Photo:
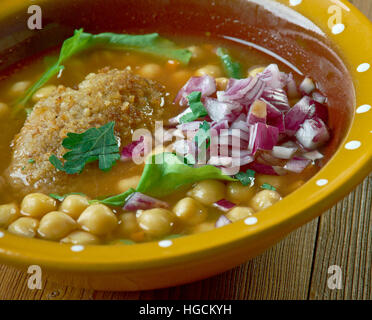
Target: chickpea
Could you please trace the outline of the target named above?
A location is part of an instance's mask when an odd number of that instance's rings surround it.
[[[118,222],[117,218],[110,208],[104,205],[100,204],[95,204],[88,207],[79,217],[78,222],[82,229],[91,233],[98,236],[102,236],[107,234],[114,230],[117,226]]]
[[[20,214],[17,204],[13,203],[10,204],[0,205],[0,228],[4,228],[8,227],[8,225],[18,218]]]
[[[65,213],[75,220],[79,218],[80,215],[89,205],[88,199],[86,197],[79,195],[70,195],[65,198],[60,206],[59,210]]]
[[[243,185],[239,182],[229,182],[227,186],[227,198],[231,201],[238,204],[246,202],[250,200],[254,195],[256,191],[256,188],[252,186],[245,186]]]
[[[46,98],[52,94],[57,87],[54,85],[49,85],[40,89],[34,94],[32,98],[33,102],[37,102],[45,98]]]
[[[129,213],[125,213],[119,216],[119,225],[116,231],[117,235],[120,237],[128,238],[129,237],[133,234],[140,231],[139,224],[138,226],[136,215],[136,214],[131,212]]]
[[[192,232],[193,233],[201,233],[210,231],[214,229],[215,229],[215,222],[204,222],[202,223],[197,225],[193,227]]]
[[[248,70],[248,76],[253,77],[254,77],[258,74],[262,72],[267,68],[265,67],[253,67]]]
[[[0,118],[5,117],[10,111],[10,109],[8,105],[4,103],[1,103],[0,101]]]
[[[174,206],[173,211],[180,220],[184,223],[188,225],[195,225],[200,223],[206,220],[208,213],[205,207],[197,201],[189,197],[185,197],[187,198],[182,199]]]
[[[136,188],[141,178],[141,176],[131,176],[133,177],[123,179],[118,182],[117,187],[118,192],[122,193],[126,191],[131,188]]]
[[[257,175],[256,178],[256,184],[257,186],[261,186],[266,183],[269,184],[277,189],[280,189],[286,182],[282,179],[284,179],[283,176],[262,175]]]
[[[144,231],[146,235],[154,237],[162,237],[167,235],[171,233],[172,228],[173,224],[172,213],[165,209],[156,208],[156,209],[147,210],[142,212],[142,214],[138,217],[138,221],[140,228]]]
[[[216,78],[216,83],[217,91],[222,91],[226,90],[229,80],[228,78],[222,77],[218,77],[220,78]]]
[[[90,233],[83,231],[74,231],[71,233],[66,237],[61,240],[62,243],[72,244],[79,245],[93,245],[98,244],[100,243],[100,239],[94,235]]]
[[[224,76],[222,71],[221,68],[215,65],[207,65],[199,69],[195,72],[195,76],[203,76],[208,75],[216,78]]]
[[[57,204],[56,200],[46,195],[39,193],[33,193],[25,196],[21,204],[21,214],[27,216],[35,217],[36,218],[40,218],[49,212],[57,210]]]
[[[140,71],[139,69],[139,74],[144,77],[150,79],[154,79],[160,75],[162,71],[162,68],[157,64],[156,64],[150,63],[152,64],[147,64],[141,67]]]
[[[10,90],[13,94],[21,94],[25,92],[27,90],[31,83],[30,81],[20,81],[13,84],[13,85]]]
[[[188,195],[192,197],[200,202],[205,205],[211,205],[216,202],[220,200],[225,198],[225,186],[222,182],[215,180],[205,180],[196,184],[193,189],[189,191]]]
[[[246,218],[253,215],[254,213],[253,209],[252,209],[248,207],[236,207],[234,208],[226,214],[226,216],[230,221],[235,222]]]
[[[205,50],[202,48],[198,46],[191,46],[187,48],[192,54],[192,59],[196,60],[198,59],[202,59],[206,54]]]
[[[31,218],[27,217],[21,217],[9,225],[8,230],[11,233],[24,237],[31,238],[35,237],[37,229],[39,225],[39,221],[36,219]]]
[[[282,199],[279,193],[275,191],[271,190],[264,190],[259,192],[251,199],[250,203],[252,208],[256,211],[261,211],[271,206]]]
[[[73,219],[68,215],[62,212],[55,211],[47,214],[40,220],[38,231],[39,234],[42,238],[50,240],[60,240],[71,232],[76,229],[77,225],[74,219]]]

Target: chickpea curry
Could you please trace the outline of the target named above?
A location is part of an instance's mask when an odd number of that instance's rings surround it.
[[[73,36],[65,41],[61,49],[48,52],[3,75],[0,82],[0,150],[2,157],[0,164],[0,228],[16,235],[71,244],[130,244],[184,236],[218,228],[259,214],[301,186],[319,170],[322,150],[329,140],[327,97],[317,88],[316,82],[255,49],[209,36],[172,41],[157,34],[133,35],[106,33],[94,35],[77,30]]]

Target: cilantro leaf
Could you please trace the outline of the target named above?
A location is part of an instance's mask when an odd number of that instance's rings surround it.
[[[204,121],[200,126],[194,138],[194,139],[197,144],[199,148],[205,145],[206,148],[208,148],[210,143],[210,124],[206,121]]]
[[[267,183],[265,183],[260,187],[263,189],[276,191],[276,188],[273,186]]]
[[[221,48],[217,48],[217,54],[220,58],[227,74],[230,78],[240,79],[243,77],[242,74],[242,68],[240,63],[238,62],[234,62],[231,56],[227,53],[225,49]]]
[[[188,64],[193,54],[188,49],[180,49],[171,41],[161,37],[158,33],[147,34],[143,35],[135,35],[108,33],[103,33],[95,35],[88,33],[84,33],[81,29],[75,31],[73,36],[65,40],[60,51],[58,59],[48,58],[46,62],[49,66],[47,70],[26,92],[24,96],[15,102],[16,109],[13,111],[16,112],[22,107],[26,106],[27,102],[31,99],[35,92],[45,84],[53,77],[59,74],[64,68],[63,63],[73,55],[92,47],[97,46],[113,49],[125,49],[131,51],[139,51],[177,60],[184,64]]]
[[[234,176],[245,186],[253,186],[255,181],[255,171],[249,169],[245,172],[240,172]]]
[[[104,171],[110,170],[116,161],[120,159],[119,148],[118,142],[114,134],[114,128],[115,122],[110,122],[99,128],[91,128],[80,134],[72,133],[68,133],[62,144],[64,148],[72,150],[62,156],[66,160],[64,164],[53,154],[49,159],[49,160],[55,168],[68,174],[73,174],[82,172],[86,164],[98,160],[99,162],[99,168]]]
[[[187,97],[189,104],[190,108],[192,112],[186,114],[180,118],[180,122],[183,123],[191,122],[208,115],[207,111],[201,101],[201,92],[195,91],[188,95]]]
[[[105,199],[99,200],[94,200],[90,201],[90,204],[97,203],[99,203],[111,206],[122,206],[126,203],[126,199],[137,190],[131,188],[129,190],[124,193],[110,197]]]
[[[62,195],[54,194],[49,194],[49,196],[61,202],[65,200],[65,198],[69,196],[70,195],[79,195],[87,197],[86,196],[86,195],[82,193],[74,192],[73,193],[69,193],[61,196]]]

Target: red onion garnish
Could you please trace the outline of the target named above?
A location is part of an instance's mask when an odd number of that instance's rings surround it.
[[[129,198],[123,208],[124,210],[129,211],[145,210],[155,208],[168,208],[169,206],[167,203],[151,197],[143,194],[139,192],[134,192]]]
[[[225,215],[221,215],[217,221],[215,225],[216,228],[219,228],[227,225],[232,223],[232,221],[228,219]]]
[[[227,212],[229,211],[236,206],[235,204],[225,199],[223,199],[214,203],[213,206],[217,208],[222,211]]]
[[[215,79],[208,75],[200,77],[192,77],[179,92],[175,100],[177,102],[182,106],[186,106],[188,103],[187,96],[196,91],[201,92],[203,98],[210,96],[216,92],[216,84]]]

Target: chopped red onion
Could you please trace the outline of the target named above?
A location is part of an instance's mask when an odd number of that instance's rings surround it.
[[[273,166],[268,165],[256,162],[257,161],[255,161],[240,169],[243,171],[247,171],[245,170],[250,169],[256,172],[256,173],[268,175],[272,175],[276,176],[279,175],[276,171]]]
[[[284,87],[287,80],[287,75],[283,73],[281,73],[279,69],[277,64],[269,64],[271,65],[267,66],[265,70],[257,75],[258,79],[259,78],[266,83],[266,85],[272,88],[277,89],[281,89]]]
[[[211,131],[211,135],[218,134],[222,131],[220,130],[227,130],[229,128],[229,124],[227,120],[220,120],[222,121],[212,123],[210,133]]]
[[[312,99],[317,102],[322,104],[326,103],[327,99],[325,96],[320,93],[316,91],[312,93]]]
[[[225,199],[223,199],[214,203],[213,206],[222,211],[227,212],[229,211],[236,206],[235,204]]]
[[[225,215],[221,215],[217,221],[215,225],[216,228],[219,228],[227,225],[232,223],[232,221],[228,219]]]
[[[216,92],[216,83],[214,78],[208,75],[200,77],[192,77],[179,92],[175,100],[177,102],[182,106],[188,105],[187,96],[196,91],[201,92],[203,98],[210,96]]]
[[[208,113],[208,114],[213,121],[221,121],[225,119],[231,120],[229,117],[233,114],[240,114],[243,108],[241,104],[237,102],[223,102],[216,100],[218,99],[210,98],[206,98],[205,101],[205,107]]]
[[[225,137],[227,136],[240,139],[248,142],[250,139],[249,140],[249,135],[246,131],[235,129],[229,129],[227,130],[222,130],[220,134],[220,137]]]
[[[270,103],[278,109],[283,112],[289,111],[290,107],[288,99],[286,92],[282,89],[279,88],[275,89],[268,87],[263,91],[263,92],[261,96],[262,98],[263,99]]]
[[[243,131],[249,133],[249,127],[246,122],[247,121],[243,121],[239,120],[240,121],[236,121],[233,123],[232,124],[230,128],[233,129],[235,129]]]
[[[291,172],[297,173],[301,173],[311,162],[311,160],[301,158],[297,157],[294,157],[294,158],[288,161],[284,168],[285,169]]]
[[[134,192],[129,198],[123,208],[124,210],[129,211],[145,210],[155,208],[168,208],[169,206],[167,203],[151,197],[143,194],[139,192]]]
[[[264,123],[257,123],[250,127],[249,149],[254,155],[257,150],[272,150],[275,145],[277,144],[279,136],[279,129],[275,127],[263,124]]]
[[[312,79],[308,77],[306,77],[300,85],[300,90],[303,94],[307,94],[308,95],[312,93],[315,89],[316,87]]]
[[[324,156],[324,155],[318,151],[316,150],[302,154],[302,157],[309,160],[314,161],[319,160],[325,157]]]
[[[141,136],[139,140],[137,141],[135,141],[124,147],[121,154],[121,161],[125,162],[128,161],[132,160],[134,155],[139,155],[143,156],[144,154],[145,149],[144,140],[144,136]]]
[[[257,77],[249,77],[249,78],[237,80],[235,79],[230,81],[228,87],[225,91],[221,91],[217,92],[217,97],[219,101],[224,102],[238,102],[244,105],[249,105],[260,97],[265,87],[265,83]]]
[[[312,101],[310,97],[306,96],[305,96],[289,110],[285,116],[285,125],[286,131],[288,135],[293,135],[310,115],[314,112],[314,108],[310,101]]]
[[[327,128],[325,124],[322,120],[318,118],[310,119],[305,121],[295,135],[297,139],[306,149],[313,150],[318,148],[326,143],[330,139],[330,135]]]
[[[323,120],[325,123],[328,122],[328,110],[326,106],[314,100],[310,100],[312,101],[310,102],[314,110],[312,114],[312,117],[317,117]]]
[[[181,130],[182,132],[197,131],[202,123],[202,121],[194,121],[190,122],[184,123],[177,125],[177,129]]]
[[[210,126],[210,147],[204,155],[208,164],[213,165],[221,169],[224,174],[233,175],[242,170],[252,169],[259,173],[271,175],[286,175],[288,171],[301,172],[311,161],[318,160],[324,156],[317,151],[307,152],[317,148],[329,140],[329,131],[325,124],[328,120],[328,111],[326,105],[326,97],[316,90],[315,82],[307,76],[298,90],[293,74],[281,73],[277,65],[272,64],[256,76],[243,79],[230,79],[225,91],[218,91],[215,98],[216,85],[214,79],[208,76],[191,78],[180,91],[176,100],[182,105],[187,105],[187,95],[194,91],[202,92],[202,101],[208,113],[206,120]],[[177,125],[175,130],[178,136],[183,138],[187,132],[187,140],[183,142],[176,141],[173,146],[177,153],[198,155],[202,151],[197,148],[194,138],[200,127],[201,121],[193,121],[186,124],[179,124],[179,120],[183,115],[191,112],[189,107],[178,116],[170,120],[170,124]],[[293,99],[302,95],[306,95],[291,108],[288,101],[288,96]],[[298,154],[302,154],[299,159]]]
[[[277,158],[282,159],[291,159],[298,149],[299,148],[292,148],[280,146],[274,146],[273,150],[272,151],[272,155]]]

